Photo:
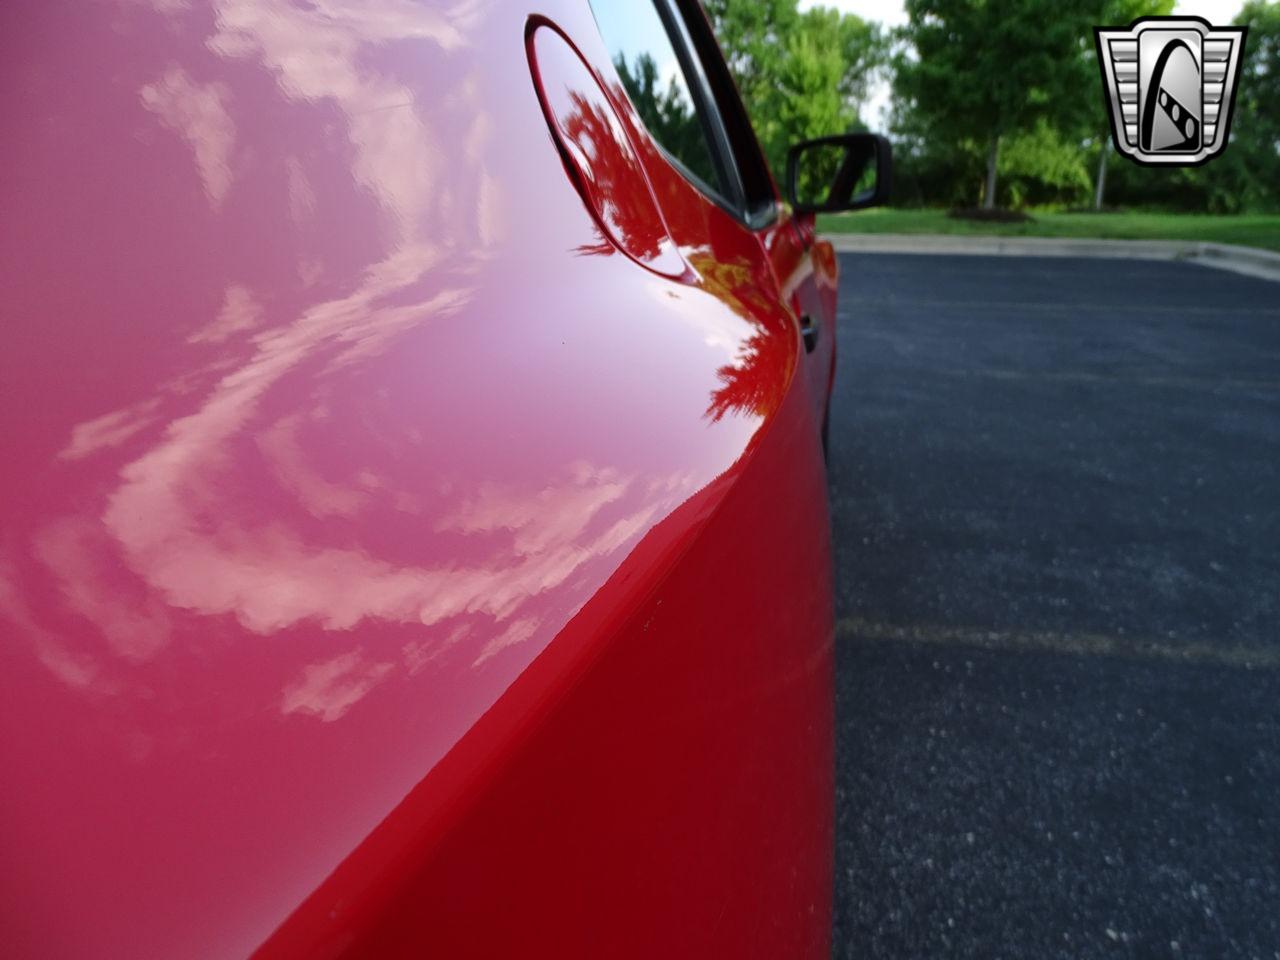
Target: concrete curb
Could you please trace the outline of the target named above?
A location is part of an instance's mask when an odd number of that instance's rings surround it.
[[[825,236],[838,252],[861,252],[913,254],[1114,258],[1156,260],[1187,260],[1215,268],[1280,282],[1280,254],[1255,248],[1226,244],[1190,241],[1127,240],[1031,237],[890,234],[836,234]]]

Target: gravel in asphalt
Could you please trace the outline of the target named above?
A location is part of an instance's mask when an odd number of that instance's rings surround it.
[[[837,576],[837,814],[835,956],[857,958],[1280,958],[1280,284],[1169,262],[856,254],[842,257],[839,375],[832,410],[830,480]]]

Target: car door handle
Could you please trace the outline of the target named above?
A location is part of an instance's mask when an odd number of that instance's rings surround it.
[[[805,347],[807,352],[813,352],[817,343],[820,329],[809,314],[802,314],[799,319],[800,327]]]

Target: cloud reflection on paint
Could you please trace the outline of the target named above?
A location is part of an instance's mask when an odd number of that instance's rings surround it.
[[[280,710],[286,715],[297,713],[314,716],[324,722],[331,722],[340,718],[379,683],[392,670],[393,664],[386,662],[370,662],[361,650],[353,650],[324,662],[305,667],[300,678],[285,689]]]
[[[154,598],[137,599],[123,596],[110,577],[114,555],[99,525],[86,520],[70,518],[44,528],[36,538],[35,554],[52,573],[68,608],[100,626],[111,652],[127,661],[142,662],[151,658],[169,642],[170,626],[167,610]]]
[[[706,484],[706,472],[647,473],[570,453],[516,475],[499,460],[463,475],[489,477],[464,488],[450,486],[448,456],[431,458],[437,476],[394,476],[403,451],[435,443],[429,416],[375,417],[359,459],[344,461],[326,446],[330,400],[347,416],[374,391],[363,376],[386,373],[406,341],[423,350],[422,329],[457,316],[476,300],[480,264],[492,260],[512,217],[503,184],[488,168],[500,138],[482,106],[480,70],[428,102],[369,49],[409,37],[446,51],[464,51],[484,4],[462,3],[443,13],[411,3],[220,1],[202,49],[268,79],[289,111],[319,111],[341,147],[310,152],[284,140],[275,156],[267,139],[244,169],[233,163],[241,87],[205,83],[176,66],[143,90],[141,116],[184,137],[213,221],[222,222],[271,175],[291,238],[326,229],[332,189],[353,191],[342,210],[368,211],[378,252],[364,262],[342,264],[330,251],[298,251],[300,282],[294,290],[255,285],[240,263],[232,275],[213,277],[202,316],[177,318],[173,348],[182,359],[150,397],[76,425],[61,454],[63,461],[119,457],[119,471],[99,510],[57,519],[33,535],[33,549],[71,614],[95,623],[101,647],[74,650],[32,619],[15,587],[0,586],[0,613],[35,639],[44,666],[76,689],[128,688],[130,668],[179,650],[194,617],[224,617],[258,639],[293,630],[289,641],[333,640],[279,680],[277,710],[327,723],[340,720],[375,688],[443,665],[500,676],[555,635],[651,527]],[[752,324],[744,310],[701,311],[682,299],[676,309],[730,363]],[[348,630],[377,623],[382,629],[360,631],[358,647]],[[185,18],[185,8],[167,5],[166,14]],[[347,167],[335,178],[335,156]]]
[[[158,115],[164,125],[184,138],[192,149],[196,167],[209,202],[215,209],[220,208],[232,186],[231,156],[235,138],[235,126],[229,111],[230,92],[224,83],[201,84],[193,80],[182,67],[172,64],[158,80],[143,87],[140,92],[141,101],[148,110]]]
[[[159,401],[152,399],[78,424],[74,427],[68,442],[58,455],[59,459],[72,461],[84,458],[104,449],[115,447],[125,442],[156,420],[155,409]]]
[[[221,308],[212,323],[188,337],[188,342],[193,344],[202,343],[219,344],[243,332],[254,329],[261,323],[263,311],[261,307],[256,301],[251,290],[241,284],[234,283],[227,286]]]
[[[472,250],[443,250],[428,238],[461,233],[431,229],[452,212],[441,209],[446,183],[441,150],[410,88],[359,63],[364,45],[411,38],[432,41],[448,51],[465,43],[458,25],[447,14],[408,3],[314,3],[305,8],[291,4],[225,0],[216,5],[217,30],[206,46],[221,57],[257,60],[271,72],[284,99],[302,104],[335,103],[346,117],[346,134],[354,150],[351,173],[384,211],[391,247],[349,294],[312,305],[291,321],[256,335],[249,359],[221,377],[196,411],[170,422],[160,443],[122,469],[122,485],[110,496],[103,519],[131,568],[172,606],[204,614],[233,613],[246,628],[264,634],[310,619],[329,629],[348,629],[367,617],[428,622],[475,605],[489,585],[483,571],[398,568],[359,549],[317,546],[286,526],[252,527],[221,519],[215,483],[224,466],[227,445],[255,421],[259,404],[270,389],[312,357],[327,355],[329,371],[377,356],[404,332],[458,310],[473,293],[457,263],[481,254],[485,241],[493,242],[500,200],[492,183],[482,181],[486,209],[473,230]],[[144,103],[192,142],[197,166],[215,203],[228,191],[226,91],[198,86],[176,67],[144,92]],[[315,516],[353,516],[367,500],[366,492],[327,481],[310,468],[294,438],[296,414],[258,433],[258,441],[277,478]],[[263,312],[248,289],[232,283],[213,322],[189,338],[193,344],[218,344],[259,327]],[[314,213],[315,197],[303,160],[290,156],[287,163],[291,215],[299,221]],[[339,699],[360,697],[368,686],[331,677],[340,687]],[[471,142],[483,145],[486,120],[478,113]],[[311,678],[311,691],[329,675],[323,671]],[[534,582],[548,579],[545,569],[529,573]],[[318,711],[329,720],[346,707]]]
[[[0,616],[31,643],[38,659],[57,679],[75,689],[88,689],[92,684],[104,692],[111,692],[111,686],[104,686],[101,680],[101,664],[90,654],[72,649],[52,631],[41,625],[23,598],[15,567],[0,556]]]
[[[440,142],[429,120],[433,104],[419,104],[409,86],[369,68],[363,47],[412,35],[450,50],[466,45],[464,27],[479,15],[480,4],[461,4],[454,17],[409,3],[272,3],[222,0],[207,48],[223,58],[257,61],[273,76],[282,97],[300,109],[336,104],[345,118],[352,177],[381,212],[385,255],[364,267],[350,289],[283,316],[264,305],[248,285],[229,279],[215,313],[185,341],[198,354],[176,400],[170,392],[76,426],[62,457],[73,460],[114,448],[150,428],[157,439],[124,463],[98,522],[74,516],[48,526],[37,538],[36,555],[53,575],[70,610],[96,623],[110,655],[140,664],[163,650],[173,630],[167,611],[234,618],[244,629],[264,637],[293,627],[345,632],[368,620],[426,629],[422,635],[381,651],[340,648],[285,681],[280,711],[335,722],[397,670],[412,676],[466,641],[471,669],[486,669],[509,651],[558,631],[583,601],[577,592],[560,590],[588,565],[631,548],[653,523],[696,490],[695,476],[640,476],[582,460],[519,482],[495,479],[424,502],[421,493],[399,488],[353,463],[341,477],[316,462],[302,430],[322,414],[320,407],[281,413],[280,396],[298,396],[298,378],[312,380],[315,397],[357,372],[411,331],[455,314],[474,298],[475,264],[501,241],[506,218],[502,188],[484,163],[494,141],[493,123],[481,110],[469,114],[468,131],[455,146]],[[426,536],[472,540],[474,547],[418,551],[459,559],[434,565],[405,565],[349,539],[323,537],[278,515],[254,522],[235,500],[246,465],[246,439],[268,477],[315,521],[345,521],[382,508],[420,516]],[[143,92],[143,105],[188,141],[206,194],[215,208],[230,198],[235,100],[223,86],[200,84],[176,66]],[[296,225],[316,218],[320,202],[304,156],[284,156],[289,217]],[[47,636],[45,663],[70,684],[85,685],[97,674],[96,661],[63,650]],[[99,571],[120,559],[141,582],[137,595],[114,594]],[[466,85],[451,93],[449,110],[466,112],[478,93]],[[180,400],[189,411],[163,422],[158,411]],[[463,151],[466,162],[444,162],[450,149]],[[405,443],[431,443],[430,435],[403,438]],[[459,223],[460,198],[472,221]],[[26,614],[7,601],[9,618]]]

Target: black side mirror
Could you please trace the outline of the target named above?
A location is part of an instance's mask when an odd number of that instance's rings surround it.
[[[795,145],[788,152],[786,186],[788,199],[797,213],[835,212],[857,210],[882,204],[888,201],[891,188],[892,151],[890,142],[884,136],[868,133],[855,133],[808,140]]]

